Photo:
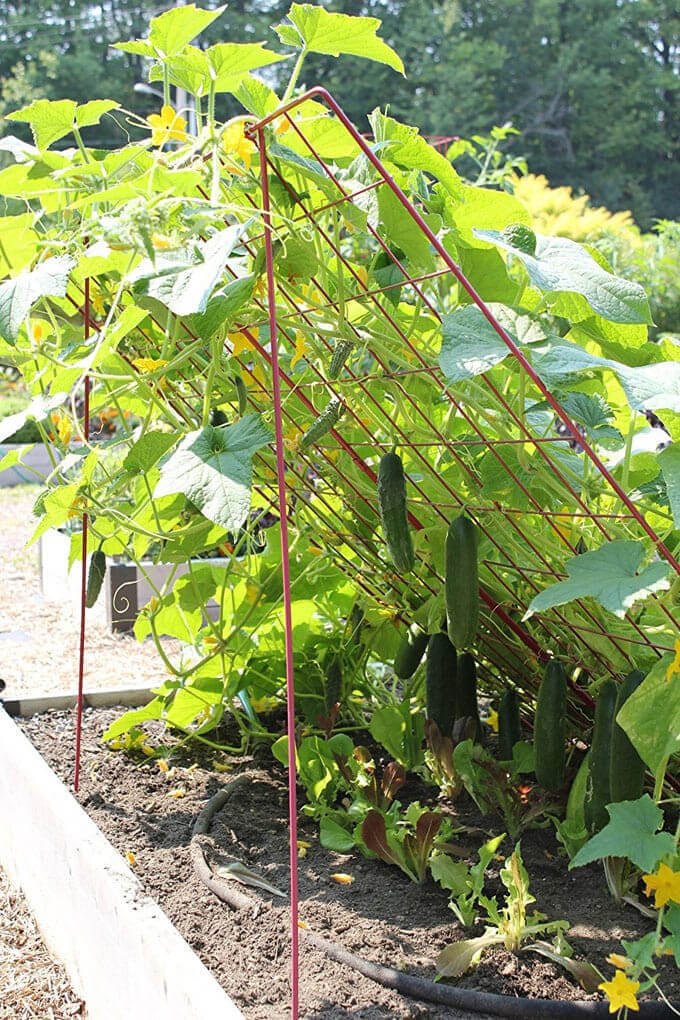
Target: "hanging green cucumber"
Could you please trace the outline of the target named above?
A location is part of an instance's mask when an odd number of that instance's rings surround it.
[[[479,612],[478,551],[477,530],[471,520],[464,516],[459,516],[450,523],[446,539],[446,599],[448,634],[451,641],[456,647],[466,649],[473,643],[477,632]]]
[[[339,376],[354,346],[351,341],[339,339],[335,342],[332,356],[328,372],[328,380],[336,380]]]
[[[334,428],[341,416],[344,410],[344,405],[338,398],[333,397],[311,425],[307,429],[300,438],[298,449],[303,450],[319,440]]]
[[[611,737],[610,760],[610,774],[611,802],[617,802],[637,799],[643,794],[646,767],[626,733],[616,721],[619,712],[626,700],[640,685],[645,677],[643,672],[636,670],[628,675],[618,689]]]
[[[477,683],[476,664],[473,656],[467,652],[463,652],[458,656],[457,665],[456,692],[456,719],[468,718],[474,720],[474,741],[480,743],[482,738],[482,728],[479,716],[477,697]]]
[[[336,704],[341,702],[342,696],[342,682],[343,678],[341,662],[339,656],[335,654],[330,656],[325,666],[324,687],[325,708],[328,714]]]
[[[233,378],[237,396],[239,416],[243,416],[246,412],[248,398],[246,385],[241,375],[236,373]]]
[[[607,824],[609,817],[605,806],[611,802],[610,767],[611,739],[618,691],[616,683],[610,679],[602,685],[597,698],[584,805],[586,829],[591,834],[597,832]]]
[[[427,718],[435,722],[443,736],[451,736],[456,713],[456,690],[457,656],[456,650],[445,633],[438,633],[430,636],[427,647],[426,668],[426,710]]]
[[[552,792],[558,791],[563,785],[565,768],[566,708],[567,700],[567,678],[562,664],[556,660],[551,660],[547,665],[545,674],[539,689],[534,721],[535,772],[538,783],[546,790]]]
[[[499,761],[512,761],[514,745],[521,740],[521,726],[519,710],[519,699],[517,693],[512,690],[506,690],[500,699],[498,711],[498,733]]]
[[[106,572],[106,555],[99,549],[94,551],[91,557],[88,572],[86,588],[85,603],[87,608],[92,608],[95,604],[99,595]]]
[[[406,680],[412,677],[420,663],[427,647],[430,636],[415,623],[408,627],[407,632],[402,641],[397,652],[394,663],[394,673],[399,679]]]
[[[388,452],[381,459],[378,472],[378,502],[384,537],[393,563],[396,569],[402,572],[410,571],[415,563],[415,559],[406,507],[406,486],[403,465],[400,457],[395,452]]]

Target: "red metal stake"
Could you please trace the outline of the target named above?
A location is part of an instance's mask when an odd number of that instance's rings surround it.
[[[299,958],[298,913],[297,836],[297,809],[294,678],[293,637],[288,535],[287,500],[285,476],[286,468],[284,454],[276,306],[266,148],[263,130],[258,130],[258,139],[263,207],[271,355],[276,444],[276,453],[281,534],[282,578],[284,607],[287,696],[289,815],[290,898],[291,906],[291,1020],[299,1020]]]
[[[78,793],[79,785],[81,749],[84,669],[84,658],[86,615],[87,557],[87,539],[88,517],[86,511],[82,517],[82,546],[79,656],[78,687],[76,713],[76,727],[74,789]],[[90,281],[87,277],[84,282],[84,337],[86,341],[89,337],[90,329]],[[89,440],[89,407],[90,385],[89,375],[84,380],[84,413],[83,429],[85,440]]]

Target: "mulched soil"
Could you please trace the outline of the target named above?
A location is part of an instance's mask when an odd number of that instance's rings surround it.
[[[0,1020],[71,1020],[76,1017],[83,1019],[87,1015],[84,1003],[73,991],[63,968],[52,959],[42,940],[34,919],[21,893],[12,886],[4,872],[0,868]]]
[[[215,750],[179,749],[169,757],[171,771],[161,772],[157,762],[109,751],[101,746],[100,734],[120,710],[88,709],[85,714],[84,765],[79,800],[120,853],[134,853],[134,868],[140,880],[250,1020],[274,1020],[288,1016],[289,947],[286,910],[278,899],[241,886],[261,904],[256,911],[231,911],[206,890],[193,873],[188,850],[194,818],[205,802],[235,774],[245,770],[253,777],[244,790],[236,792],[214,822],[211,833],[222,857],[240,860],[283,891],[287,890],[287,807],[285,777],[265,746],[237,759]],[[461,929],[448,908],[446,894],[430,880],[418,887],[394,868],[359,856],[330,854],[320,846],[315,825],[302,817],[299,837],[312,845],[299,864],[301,917],[311,929],[365,958],[433,979],[435,958],[445,943],[482,932]],[[612,977],[605,955],[620,948],[620,939],[636,939],[650,928],[634,909],[612,903],[597,865],[569,873],[550,829],[525,832],[521,846],[537,908],[552,919],[567,918],[572,925],[568,936],[577,956],[586,957]],[[390,1018],[463,1017],[462,1013],[409,1000],[391,992],[303,945],[301,952],[301,1015],[307,1018],[381,1020]],[[516,956],[497,948],[459,982],[463,986],[510,995],[571,999],[589,998],[561,969],[532,953]],[[73,713],[53,713],[18,722],[60,777],[70,783],[73,765]],[[482,826],[491,835],[500,830],[494,819],[481,819],[463,799],[454,806],[460,823]],[[664,961],[663,988],[672,1000],[680,998],[678,969]],[[339,886],[330,877],[335,871],[353,875],[354,883]],[[487,890],[500,893],[498,873],[491,868]],[[460,836],[473,850],[484,838],[479,833]],[[404,788],[402,802],[424,790]],[[215,771],[216,761],[230,770]]]

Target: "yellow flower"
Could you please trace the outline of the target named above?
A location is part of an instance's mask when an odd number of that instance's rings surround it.
[[[366,267],[360,266],[355,268],[355,273],[362,285],[364,289],[367,289],[368,283],[368,276]]]
[[[657,909],[662,907],[670,900],[680,904],[680,872],[675,872],[664,863],[661,863],[656,874],[644,874],[642,877],[646,885],[645,893],[650,897],[653,891],[655,894],[655,905]]]
[[[61,443],[67,445],[70,443],[73,433],[72,423],[68,417],[61,415],[56,423],[58,437]]]
[[[263,275],[257,281],[253,289],[253,296],[255,297],[264,298],[266,295],[267,285],[266,280]]]
[[[165,773],[169,772],[169,765],[165,759],[158,759],[157,764],[159,770]]]
[[[44,333],[42,324],[38,322],[32,326],[32,337],[34,341],[39,345],[43,339]]]
[[[680,639],[676,640],[674,648],[675,652],[674,658],[671,663],[670,663],[666,672],[666,682],[670,682],[674,675],[680,677]]]
[[[101,317],[105,316],[105,307],[101,293],[97,288],[90,292],[90,302],[95,314]]]
[[[262,594],[260,584],[249,578],[246,582],[246,600],[250,606],[255,605],[261,598]]]
[[[606,957],[606,961],[618,969],[625,970],[632,966],[632,962],[626,957],[620,954],[615,953],[611,953]]]
[[[136,859],[134,853],[130,851],[126,851],[125,856],[128,863],[130,867],[135,867]]]
[[[232,346],[231,356],[234,357],[239,356],[242,352],[254,349],[251,342],[244,332],[228,333],[228,338]]]
[[[241,168],[235,164],[233,156],[245,165],[246,170],[250,170],[252,154],[257,150],[255,144],[245,136],[245,126],[243,122],[235,122],[228,125],[222,135],[222,145],[229,157],[228,169],[235,174],[243,174]]]
[[[292,370],[298,362],[304,358],[309,351],[304,335],[300,333],[296,333],[295,352],[291,360],[290,366]]]
[[[186,790],[182,788],[176,788],[171,791],[167,794],[169,797],[176,798],[183,798],[186,794]]]
[[[308,849],[311,848],[311,843],[301,840],[297,840],[298,858],[303,859],[307,854]]]
[[[161,114],[152,114],[147,117],[147,122],[152,130],[152,145],[159,147],[172,140],[183,142],[187,140],[186,127],[187,121],[177,113],[172,106],[164,105],[161,110]]]
[[[347,885],[352,884],[355,880],[353,876],[343,873],[333,873],[330,877],[331,879],[339,884]]]
[[[614,977],[611,981],[599,983],[598,988],[604,991],[609,1001],[609,1013],[616,1013],[620,1008],[625,1007],[634,1011],[639,1011],[639,1005],[636,998],[636,994],[640,987],[640,982],[629,979],[622,970],[617,970]]]
[[[151,236],[151,242],[154,248],[158,250],[166,250],[174,247],[174,243],[168,236],[157,233],[153,233]]]
[[[147,374],[155,371],[160,368],[164,367],[168,364],[167,360],[162,359],[144,358],[132,359],[132,363],[139,372],[143,374]]]
[[[493,709],[490,709],[488,717],[484,721],[490,726],[494,733],[498,733],[499,728],[498,715],[497,711]]]
[[[269,696],[264,696],[260,698],[251,699],[251,705],[255,712],[263,712],[270,711],[276,707],[278,703],[276,698]]]

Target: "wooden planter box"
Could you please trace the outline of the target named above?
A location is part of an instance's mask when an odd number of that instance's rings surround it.
[[[24,894],[50,951],[63,965],[77,994],[86,1001],[88,1020],[134,1020],[140,1018],[171,1020],[243,1020],[243,1015],[198,958],[154,900],[145,894],[139,880],[0,705],[0,814],[11,823],[0,825],[0,864]],[[127,692],[108,692],[110,704],[120,704]],[[41,709],[46,710],[50,698],[42,698]]]
[[[0,471],[0,487],[8,487],[28,483],[37,483],[38,479],[30,468],[39,473],[40,476],[45,477],[52,472],[52,465],[47,448],[44,444],[39,443],[30,448],[22,459],[22,463],[10,468]],[[11,451],[23,449],[27,444],[21,444],[6,443],[0,445],[0,461]]]
[[[105,581],[97,603],[88,613],[89,618],[102,620],[115,632],[124,632],[132,629],[140,611],[154,595],[153,589],[142,571],[134,564],[120,563],[108,558]],[[70,604],[74,610],[79,612],[81,599],[81,564],[78,560],[69,572],[68,566],[71,536],[51,528],[41,536],[39,549],[41,589],[42,594],[47,600]],[[160,588],[167,580],[174,566],[169,564],[155,564],[147,560],[142,567],[156,586]],[[212,620],[218,619],[219,605],[211,599],[206,608]],[[200,564],[223,565],[223,561],[219,558],[199,560]],[[187,565],[180,565],[176,570],[175,580],[188,572]]]

